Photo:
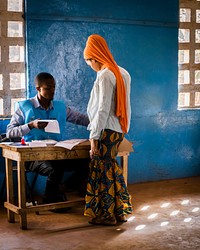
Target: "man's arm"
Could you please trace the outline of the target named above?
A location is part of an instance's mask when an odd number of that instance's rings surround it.
[[[35,128],[38,129],[44,129],[47,125],[49,123],[45,122],[40,122],[40,119],[36,119],[25,124],[25,120],[24,115],[20,108],[19,107],[13,115],[10,122],[7,127],[6,136],[8,138],[12,138],[21,137],[29,133],[31,129]]]
[[[21,137],[27,134],[30,130],[28,124],[23,124],[25,123],[24,118],[23,112],[18,108],[14,114],[13,115],[10,122],[7,127],[6,136],[8,138]]]
[[[89,119],[87,115],[79,113],[80,112],[75,111],[68,107],[67,108],[67,118],[66,120],[71,123],[78,124],[76,125],[88,126],[89,122]]]

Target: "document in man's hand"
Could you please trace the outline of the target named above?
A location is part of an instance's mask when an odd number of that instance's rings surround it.
[[[69,139],[71,140],[67,140],[61,141],[55,144],[57,145],[54,146],[57,146],[65,148],[70,150],[75,146],[79,144],[88,140],[89,139]]]
[[[60,133],[60,129],[59,124],[57,120],[39,120],[39,122],[48,122],[47,126],[44,128],[45,132],[54,133]]]

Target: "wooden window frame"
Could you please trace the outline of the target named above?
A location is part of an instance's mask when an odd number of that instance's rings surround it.
[[[0,114],[0,118],[10,117],[12,115],[10,111],[14,109],[11,106],[12,99],[25,99],[27,93],[26,88],[26,84],[24,89],[10,89],[10,73],[25,73],[25,58],[23,58],[23,62],[9,62],[9,46],[24,46],[24,56],[25,54],[25,34],[24,29],[25,31],[24,12],[24,1],[22,1],[23,7],[22,12],[14,11],[7,11],[7,7],[8,1],[6,0],[0,0],[0,13],[1,11],[0,20],[0,41],[1,51],[0,70],[0,74],[2,74],[2,81],[3,89],[0,89],[0,99],[3,99],[3,114]],[[8,37],[7,34],[8,25],[8,21],[19,21],[23,22],[23,37]]]
[[[181,106],[178,100],[178,109],[200,109],[200,105],[195,105],[195,94],[196,92],[200,92],[200,84],[195,84],[195,72],[196,70],[200,70],[200,63],[195,63],[195,51],[196,49],[200,49],[200,43],[196,43],[195,40],[195,31],[196,29],[200,29],[200,23],[196,23],[196,10],[200,8],[200,1],[194,0],[180,0],[179,3],[179,9],[183,8],[186,9],[191,9],[191,18],[190,22],[179,22],[179,29],[189,29],[190,31],[190,41],[187,43],[180,43],[179,41],[179,50],[189,50],[189,62],[184,64],[179,64],[179,71],[182,70],[189,70],[190,74],[189,84],[178,84],[178,89],[179,97],[181,93],[189,93],[190,95],[190,101],[188,106]]]

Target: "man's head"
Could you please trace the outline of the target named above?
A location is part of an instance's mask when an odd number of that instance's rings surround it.
[[[39,97],[49,100],[52,100],[54,96],[55,90],[55,81],[54,77],[50,74],[45,72],[40,72],[35,78],[35,82],[36,88],[38,92]]]

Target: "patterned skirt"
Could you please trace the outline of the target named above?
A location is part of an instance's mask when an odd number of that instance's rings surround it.
[[[99,141],[99,154],[94,156],[90,163],[89,170],[89,174],[85,199],[85,206],[84,215],[94,218],[98,216],[103,216],[106,218],[110,216],[117,215],[123,215],[132,213],[131,197],[128,192],[124,179],[122,171],[122,167],[117,163],[116,157],[118,152],[118,148],[123,139],[123,134],[110,130],[104,130],[101,137]]]

